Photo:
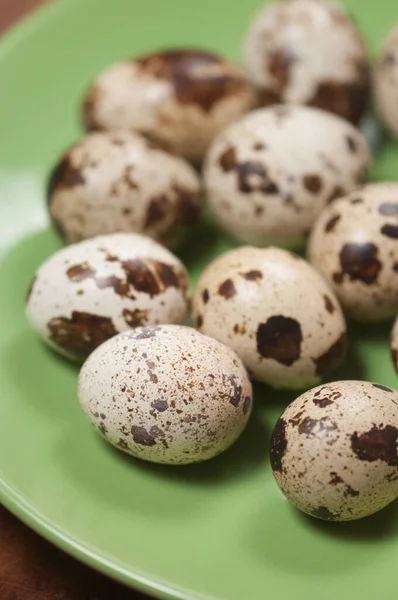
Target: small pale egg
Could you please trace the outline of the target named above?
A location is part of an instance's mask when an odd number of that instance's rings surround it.
[[[363,38],[355,24],[342,7],[332,2],[320,0],[286,0],[269,4],[264,7],[251,24],[245,40],[244,49],[244,62],[249,78],[259,89],[260,102],[264,105],[282,103],[303,104],[318,107],[357,123],[363,115],[369,100],[370,92],[370,62]]]
[[[240,356],[253,378],[277,388],[301,389],[319,383],[323,375],[340,364],[344,357],[346,348],[346,327],[344,317],[336,297],[322,277],[304,260],[288,251],[277,248],[260,249],[251,247],[240,247],[221,256],[208,266],[200,278],[193,299],[193,314],[197,328],[205,334],[210,335],[231,347]]]
[[[26,306],[26,314],[31,325],[45,341],[61,353],[71,358],[82,360],[107,339],[122,331],[144,325],[156,325],[162,323],[185,323],[188,311],[188,276],[184,265],[169,251],[149,238],[136,234],[114,234],[95,238],[69,246],[55,253],[39,268],[29,291]]]
[[[314,108],[291,106],[276,106],[254,111],[226,129],[214,142],[205,161],[204,178],[209,207],[220,225],[242,242],[262,246],[273,244],[287,246],[292,248],[301,246],[314,222],[324,207],[338,197],[346,194],[366,181],[370,164],[370,153],[365,139],[353,126],[343,119]]]
[[[374,89],[377,109],[380,117],[391,134],[398,139],[398,25],[396,25],[389,35],[384,44],[374,69]]]
[[[173,325],[137,328],[133,331],[123,333],[109,340],[91,354],[80,371],[78,391],[82,408],[93,425],[111,444],[136,457],[153,462],[171,464],[186,464],[207,460],[227,449],[241,434],[249,418],[252,406],[252,392],[250,380],[241,361],[231,349],[191,328]]]
[[[114,64],[100,75],[88,91],[83,103],[83,120],[87,130],[135,130],[160,143],[166,148],[195,162],[201,161],[212,139],[230,123],[253,107],[255,100],[254,90],[241,69],[236,65],[217,55],[199,50],[180,49],[162,51]]]
[[[53,169],[48,183],[48,206],[52,221],[66,243],[73,243],[98,235],[119,232],[132,232],[143,233],[168,246],[175,246],[188,230],[198,222],[202,201],[199,178],[193,168],[185,161],[164,151],[138,134],[120,132],[116,133],[95,133],[88,135],[67,151]]]
[[[309,390],[291,403],[279,419],[272,434],[270,449],[270,457],[273,474],[280,489],[296,507],[308,514],[321,519],[333,521],[348,521],[368,516],[383,508],[398,498],[398,392],[383,385],[361,381],[337,381]]]
[[[308,246],[308,256],[311,263],[329,282],[340,301],[343,308],[352,319],[363,321],[380,321],[396,317],[398,310],[398,183],[393,183],[370,184],[339,200],[324,210],[315,225],[310,236]]]

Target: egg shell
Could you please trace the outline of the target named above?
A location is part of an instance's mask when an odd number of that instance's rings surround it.
[[[202,203],[199,178],[194,170],[187,162],[164,151],[138,134],[120,133],[95,133],[88,135],[66,152],[54,168],[49,179],[48,192],[48,205],[52,220],[66,243],[73,243],[98,235],[119,232],[132,232],[143,233],[168,246],[175,246],[180,240],[184,232],[197,223]]]
[[[335,296],[321,276],[304,260],[288,251],[277,248],[260,249],[249,247],[242,247],[226,253],[211,263],[201,276],[193,297],[193,314],[197,328],[205,334],[210,335],[233,348],[243,361],[253,378],[278,388],[300,389],[319,383],[323,374],[337,366],[344,358],[346,347],[346,326],[340,306]]]
[[[398,373],[398,317],[394,320],[394,324],[391,333],[390,342],[391,356],[394,367],[396,372]]]
[[[361,321],[379,321],[395,317],[398,311],[398,184],[393,183],[370,184],[339,200],[325,209],[315,224],[308,243],[308,257],[313,266],[323,274],[333,288],[347,314],[353,319]]]
[[[277,422],[271,438],[270,457],[274,476],[283,493],[301,510],[317,518],[335,521],[347,521],[367,516],[385,507],[398,497],[398,392],[383,385],[360,381],[340,381],[320,386],[305,393],[290,404]]]
[[[79,378],[79,396],[82,407],[91,422],[107,441],[128,453],[147,461],[170,464],[185,464],[207,460],[227,449],[241,434],[249,418],[252,405],[251,384],[243,365],[233,351],[216,341],[203,335],[191,328],[173,325],[165,325],[157,327],[143,327],[114,337],[92,353],[83,366]]]
[[[212,145],[205,163],[204,178],[209,207],[221,226],[242,242],[262,246],[273,244],[295,247],[302,245],[309,230],[324,207],[334,199],[356,188],[367,179],[370,162],[370,154],[366,142],[360,133],[346,121],[318,109],[290,106],[278,106],[254,111],[224,131]]]
[[[244,63],[250,80],[259,88],[260,102],[264,105],[283,103],[304,104],[318,107],[336,114],[357,124],[364,112],[370,96],[370,60],[361,33],[343,8],[334,3],[317,0],[286,0],[265,6],[255,18],[248,31],[244,45]]]
[[[240,68],[226,59],[211,53],[192,49],[162,51],[114,64],[100,75],[88,91],[83,103],[83,120],[88,130],[136,130],[162,144],[167,148],[195,162],[200,161],[214,136],[231,122],[253,107],[255,100],[254,91]]]
[[[396,25],[389,35],[384,43],[377,61],[374,68],[374,89],[376,104],[379,116],[391,134],[398,139],[398,25]]]
[[[38,269],[27,298],[26,313],[31,326],[52,346],[62,353],[73,358],[82,359],[111,336],[128,329],[143,325],[155,325],[161,323],[184,323],[188,310],[188,277],[185,267],[172,253],[149,238],[136,234],[114,234],[99,237],[69,246],[55,253]]]

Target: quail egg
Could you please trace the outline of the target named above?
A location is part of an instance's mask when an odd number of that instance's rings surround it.
[[[26,306],[26,313],[31,326],[55,349],[66,356],[80,360],[84,358],[104,341],[122,331],[144,325],[154,325],[162,323],[184,323],[188,310],[188,276],[184,265],[169,251],[149,238],[136,234],[113,234],[84,241],[67,247],[55,253],[39,268],[29,291]]]
[[[182,159],[165,152],[138,134],[128,133],[99,133],[89,134],[68,151],[55,166],[50,177],[48,187],[48,205],[51,218],[66,243],[73,243],[98,235],[119,232],[132,232],[143,233],[168,246],[175,246],[187,230],[197,222],[200,213],[201,199],[199,178],[191,166]]]
[[[203,333],[212,336],[233,348],[243,361],[253,378],[277,388],[301,389],[319,383],[324,374],[338,365],[344,358],[346,347],[346,325],[338,301],[326,282],[309,264],[298,256],[282,249],[272,247],[265,249],[250,247],[240,247],[221,256],[210,264],[201,276],[193,297],[193,314],[196,326]]]
[[[272,435],[270,449],[271,465],[276,482],[286,496],[301,510],[317,518],[333,521],[347,521],[365,517],[385,507],[398,497],[398,392],[383,385],[360,381],[339,381],[321,386],[306,392],[289,405],[278,421]]]
[[[78,392],[82,407],[91,422],[107,441],[124,451],[138,458],[153,462],[171,464],[185,464],[207,460],[227,449],[241,434],[249,418],[252,405],[251,383],[242,363],[231,349],[191,328],[173,325],[139,327],[133,331],[122,333],[106,342],[92,353],[83,366],[79,378]]]

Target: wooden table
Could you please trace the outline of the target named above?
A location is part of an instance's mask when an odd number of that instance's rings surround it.
[[[79,563],[51,545],[25,526],[0,505],[0,600],[144,600],[148,598],[113,582]],[[43,0],[0,0],[0,34],[25,13],[43,2]]]

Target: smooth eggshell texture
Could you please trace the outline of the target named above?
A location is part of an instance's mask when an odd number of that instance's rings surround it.
[[[376,103],[379,115],[387,128],[392,135],[398,138],[398,24],[390,34],[384,44],[374,68],[374,87]]]
[[[352,125],[340,118],[314,108],[287,106],[278,106],[254,111],[223,132],[212,145],[205,163],[204,178],[210,208],[220,225],[241,241],[260,246],[273,244],[294,247],[302,245],[309,230],[324,207],[334,199],[354,189],[366,180],[370,163],[370,155],[366,142],[362,136]]]
[[[199,50],[182,49],[154,53],[128,61],[115,64],[101,74],[88,91],[83,104],[83,119],[87,130],[136,130],[162,144],[167,148],[195,162],[201,160],[214,136],[231,122],[253,107],[255,99],[254,91],[240,68],[222,57]]]
[[[175,246],[186,230],[197,222],[202,202],[199,179],[193,168],[182,159],[171,155],[137,134],[120,132],[116,133],[95,133],[88,135],[64,154],[51,173],[48,188],[48,205],[52,220],[66,243],[73,243],[102,234],[118,232],[132,232],[143,233],[168,246]]]
[[[259,88],[260,102],[264,105],[280,103],[306,104],[324,109],[356,123],[360,120],[368,103],[370,92],[370,64],[363,38],[358,29],[342,8],[334,3],[318,0],[286,0],[265,6],[252,23],[246,37],[244,47],[244,63],[250,79]]]
[[[344,318],[337,299],[321,276],[304,260],[288,251],[276,248],[261,249],[249,247],[241,247],[223,255],[210,264],[200,278],[193,299],[193,311],[196,327],[205,334],[212,336],[234,349],[255,379],[265,382],[277,388],[304,388],[319,383],[323,374],[338,365],[344,357],[346,346],[346,328]]]
[[[398,374],[398,317],[394,320],[394,324],[391,333],[390,344],[391,352],[391,356],[395,370]]]
[[[170,464],[184,464],[207,460],[227,449],[241,434],[249,418],[252,405],[252,389],[245,368],[233,351],[218,342],[199,333],[192,328],[168,325],[141,328],[118,335],[104,344],[91,355],[83,366],[79,378],[79,398],[84,411],[95,428],[112,444],[126,452],[144,460]]]
[[[385,386],[361,381],[339,381],[321,386],[306,392],[289,405],[278,421],[272,434],[270,450],[271,465],[275,479],[283,492],[299,509],[317,518],[335,521],[347,521],[365,517],[385,507],[398,497],[398,392]]]
[[[317,221],[309,238],[308,257],[313,266],[322,273],[332,286],[344,309],[351,318],[361,321],[379,321],[395,317],[398,311],[398,184],[393,183],[370,184],[339,200],[325,210]]]
[[[55,253],[38,269],[27,298],[26,313],[31,326],[58,351],[73,358],[82,359],[107,339],[125,330],[143,325],[154,325],[162,323],[184,323],[188,310],[188,276],[184,265],[169,251],[147,237],[136,234],[115,234],[99,237],[69,246]]]

